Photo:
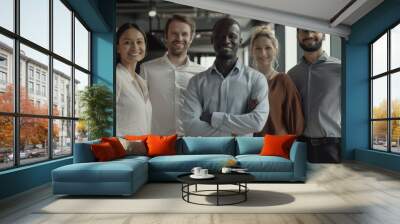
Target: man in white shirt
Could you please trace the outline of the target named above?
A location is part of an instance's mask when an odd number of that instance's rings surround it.
[[[205,70],[206,69],[190,60],[187,54],[189,48],[193,40],[195,31],[195,23],[187,17],[175,15],[167,21],[165,29],[165,44],[167,48],[166,54],[162,57],[146,62],[141,65],[141,76],[147,81],[150,99],[153,107],[152,122],[152,134],[161,135],[171,135],[176,133],[181,136],[184,135],[182,126],[181,115],[181,110],[183,103],[183,92],[186,88],[191,77]]]
[[[224,18],[217,21],[213,29],[212,42],[216,55],[216,59],[213,65],[205,71],[195,76],[191,79],[185,92],[185,98],[183,110],[183,124],[186,136],[252,136],[254,132],[259,132],[264,126],[269,112],[268,95],[268,85],[264,75],[254,69],[244,65],[238,61],[237,51],[241,43],[241,32],[238,22],[230,18]]]

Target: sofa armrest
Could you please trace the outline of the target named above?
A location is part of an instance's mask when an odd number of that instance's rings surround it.
[[[93,140],[95,141],[91,141],[79,143],[75,143],[74,148],[73,159],[73,163],[78,163],[95,162],[96,160],[91,150],[91,145],[94,144],[100,143],[100,140]]]
[[[307,152],[306,143],[297,141],[295,141],[292,145],[290,152],[290,159],[293,163],[294,169],[293,174],[294,181],[305,181],[306,179],[307,165]]]

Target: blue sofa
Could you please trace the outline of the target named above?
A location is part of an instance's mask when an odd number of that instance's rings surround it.
[[[53,194],[84,195],[129,195],[133,194],[148,181],[158,182],[163,181],[175,181],[178,175],[189,172],[194,167],[199,166],[208,169],[212,172],[217,172],[231,159],[236,159],[241,167],[246,169],[256,177],[256,181],[265,182],[304,182],[306,178],[306,147],[304,143],[295,141],[290,152],[290,159],[272,156],[262,156],[258,155],[263,145],[263,137],[183,137],[177,141],[177,155],[152,157],[140,156],[129,156],[116,160],[104,162],[96,162],[89,145],[99,142],[95,141],[75,144],[74,163],[56,169],[52,171]]]

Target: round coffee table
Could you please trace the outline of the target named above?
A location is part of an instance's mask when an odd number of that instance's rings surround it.
[[[182,189],[181,187],[182,195],[182,199],[187,202],[190,203],[202,205],[217,205],[217,206],[238,204],[247,200],[247,193],[249,190],[246,184],[255,180],[255,178],[253,175],[246,173],[231,173],[225,174],[219,173],[213,174],[215,177],[211,179],[194,179],[190,177],[191,173],[188,174],[183,174],[178,176],[176,179],[182,183]],[[207,204],[197,203],[190,200],[190,196],[216,197],[216,204]],[[231,197],[234,196],[241,196],[239,200],[229,203],[220,203],[221,197]],[[216,190],[198,190],[196,185],[216,185]],[[234,185],[238,186],[237,190],[228,190],[220,189],[220,185]],[[195,191],[190,191],[190,186],[195,185]],[[204,193],[215,192],[215,194],[206,194]]]

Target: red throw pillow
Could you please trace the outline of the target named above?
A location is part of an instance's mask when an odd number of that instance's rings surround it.
[[[97,161],[107,161],[112,160],[117,158],[117,157],[114,150],[112,146],[109,142],[104,142],[97,144],[93,144],[91,145],[91,149]]]
[[[176,153],[176,145],[177,135],[167,136],[163,136],[150,135],[147,139],[148,152],[148,156],[155,157],[153,156],[170,155],[175,155]]]
[[[101,142],[106,142],[110,143],[115,152],[115,154],[117,157],[118,158],[125,157],[126,155],[126,151],[123,146],[118,139],[119,138],[113,137],[103,137],[101,140]]]
[[[296,139],[296,135],[265,135],[264,138],[264,144],[262,149],[260,153],[260,155],[265,156],[278,156],[283,157],[289,159],[290,157],[290,149],[293,143]]]

